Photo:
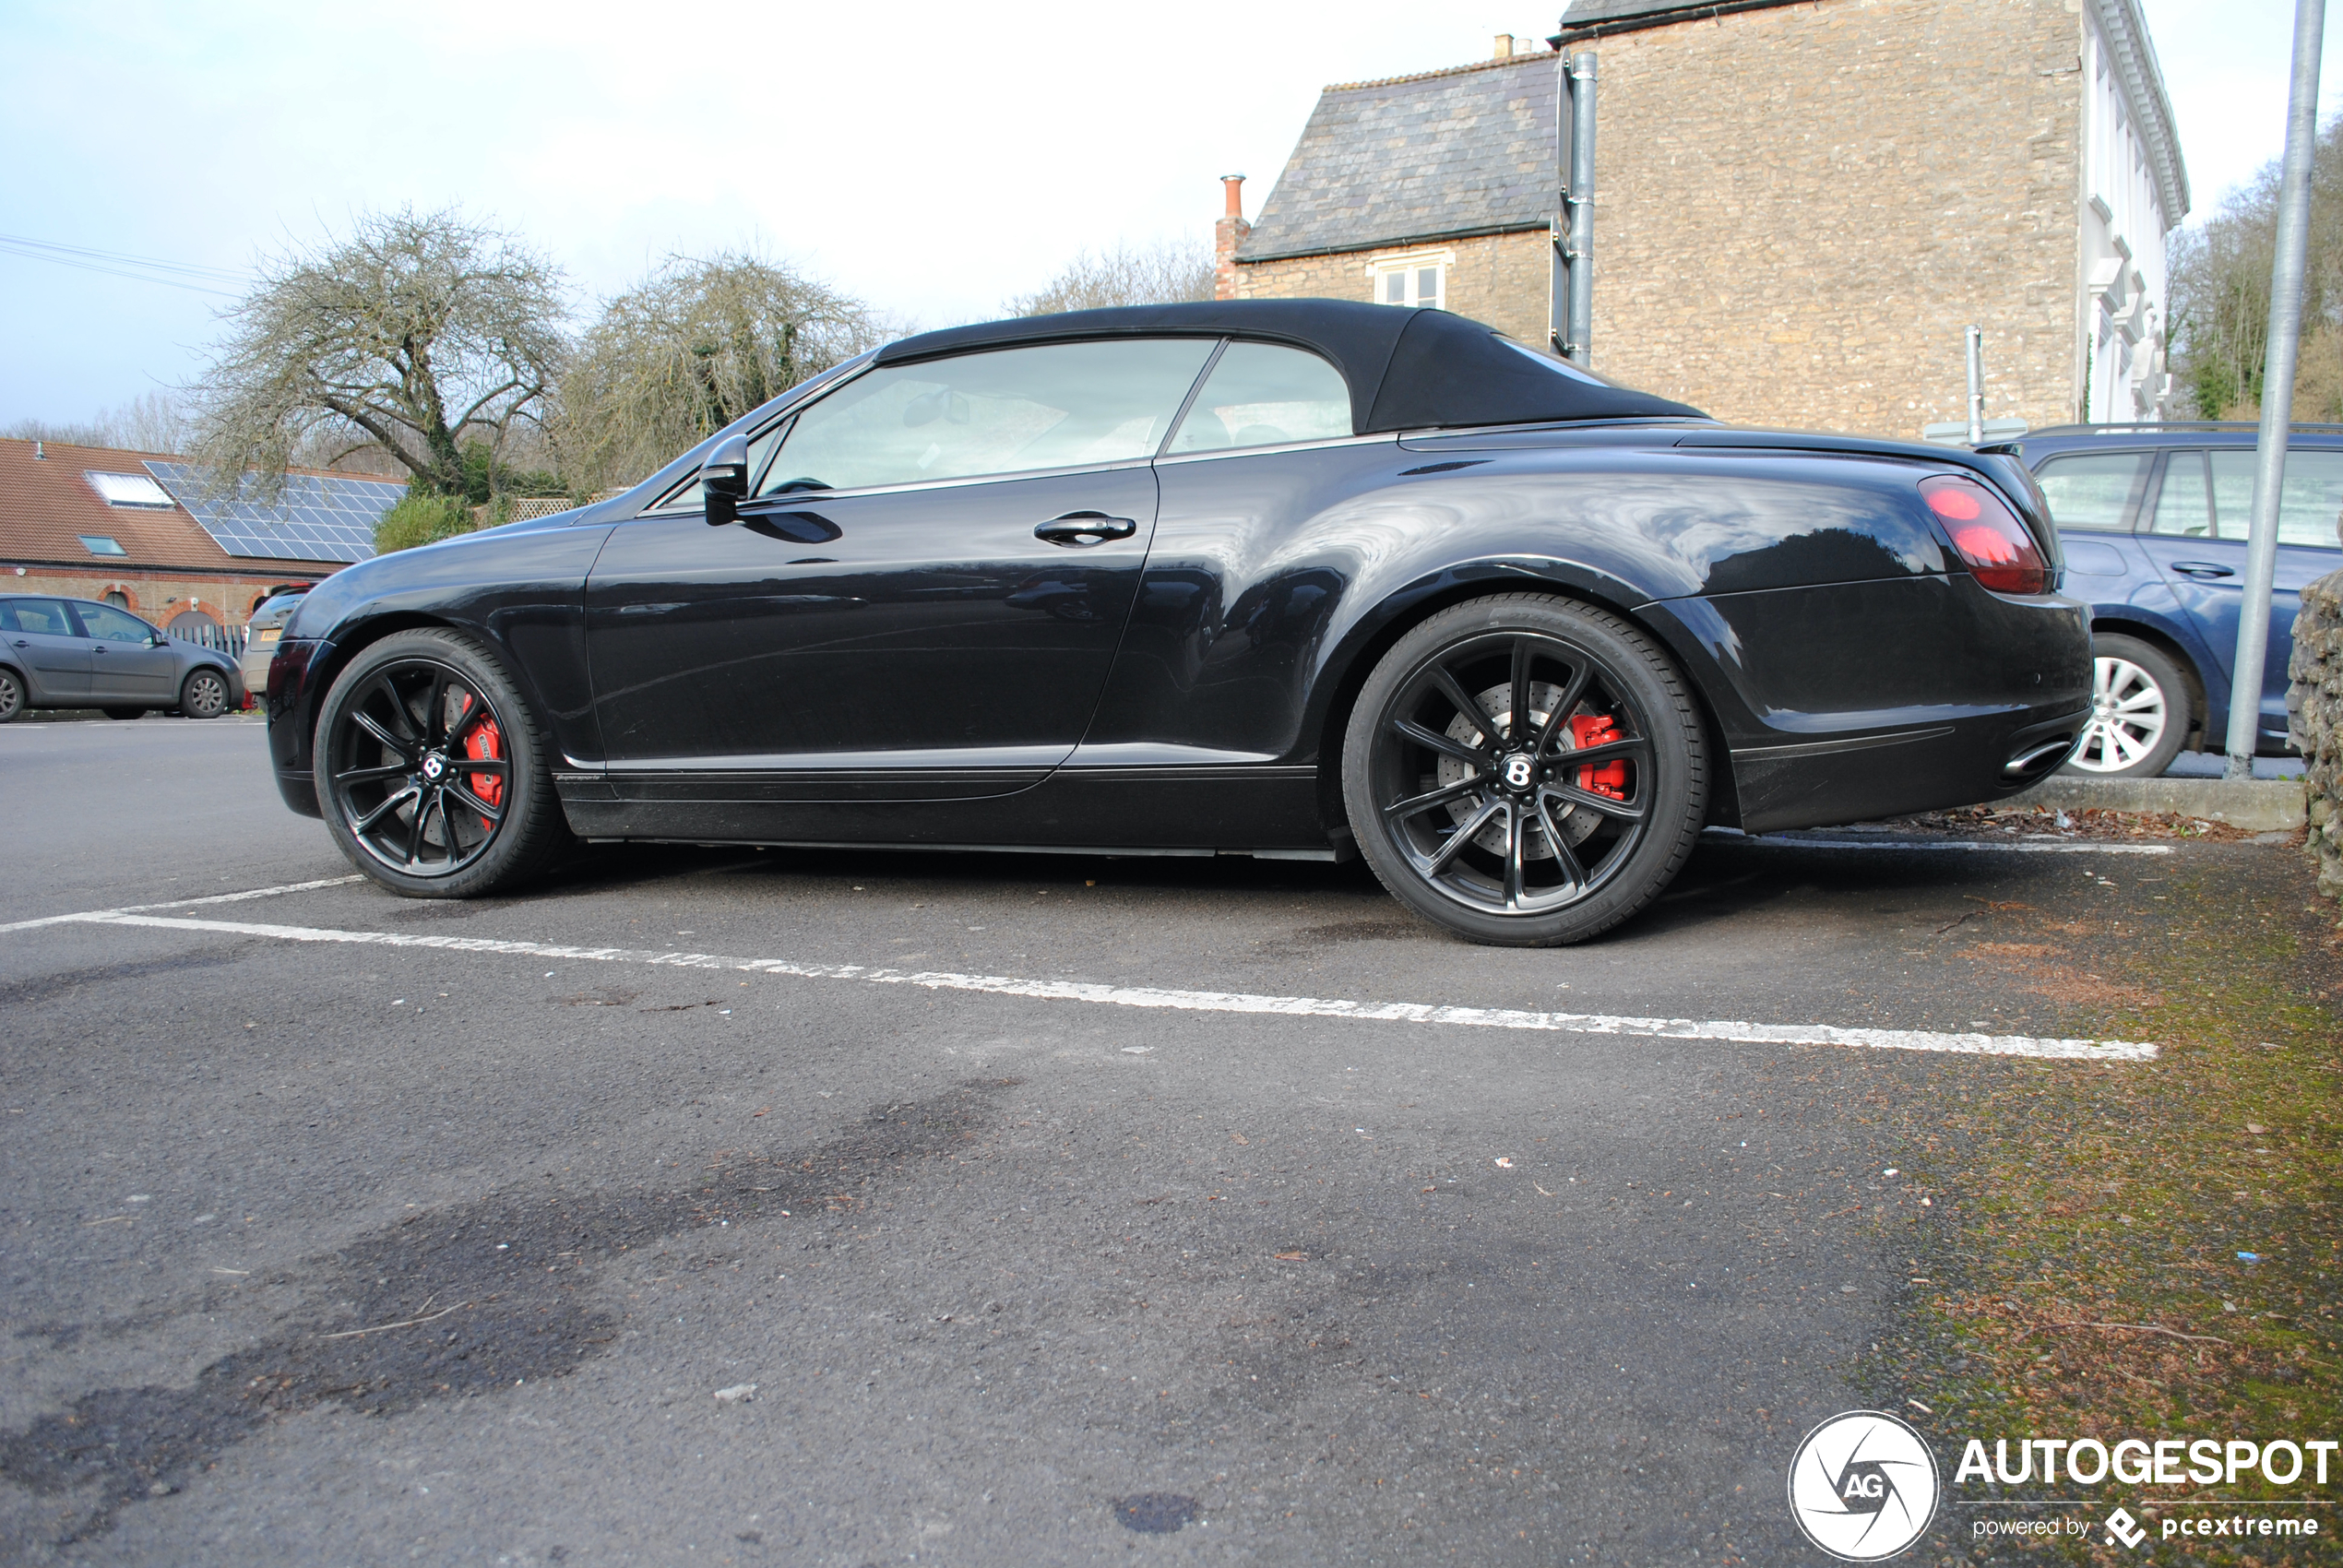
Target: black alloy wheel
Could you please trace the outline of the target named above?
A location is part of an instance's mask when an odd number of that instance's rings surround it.
[[[1374,671],[1352,713],[1344,748],[1344,800],[1361,850],[1389,891],[1416,911],[1469,939],[1500,945],[1552,945],[1585,940],[1637,912],[1672,881],[1697,836],[1707,810],[1705,733],[1687,684],[1658,646],[1622,618],[1574,601],[1515,593],[1465,602],[1434,615],[1402,637]]]
[[[179,707],[182,713],[189,719],[207,719],[219,718],[228,711],[230,697],[228,682],[218,671],[208,668],[198,668],[185,678],[181,690]]]
[[[511,885],[541,871],[567,837],[546,762],[547,749],[514,685],[485,649],[458,633],[428,630],[397,634],[365,649],[336,681],[321,710],[315,749],[317,792],[329,827],[354,865],[387,888],[412,897],[471,897]]]
[[[26,709],[26,689],[19,676],[12,670],[0,667],[0,723],[10,722],[19,718]]]

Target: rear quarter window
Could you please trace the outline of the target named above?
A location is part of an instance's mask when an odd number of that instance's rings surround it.
[[[2049,458],[2034,473],[2048,503],[2054,525],[2060,529],[2096,531],[2126,531],[2152,458],[2147,452],[2072,455]]]
[[[2335,549],[2343,543],[2337,533],[2343,515],[2343,451],[2289,447],[2284,471],[2278,517],[2279,544]],[[2256,454],[2248,448],[2210,453],[2211,484],[2220,539],[2247,540]]]

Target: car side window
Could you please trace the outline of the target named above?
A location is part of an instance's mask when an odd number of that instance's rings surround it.
[[[1350,387],[1341,374],[1318,354],[1285,346],[1238,341],[1230,343],[1173,439],[1169,452],[1178,454],[1346,437],[1353,434]]]
[[[22,599],[0,603],[0,629],[33,635],[72,636],[76,635],[62,601]]]
[[[153,635],[153,628],[128,613],[107,606],[96,605],[80,605],[76,608],[88,637],[119,643],[146,644]]]
[[[1212,350],[1210,340],[1169,339],[1055,344],[988,351],[869,371],[800,412],[759,487],[759,493],[862,488],[1142,459],[1153,456]]]
[[[2169,457],[2150,529],[2155,534],[2172,537],[2216,538],[2205,470],[2205,458],[2199,452],[2174,452]]]
[[[2343,452],[2296,449],[2289,450],[2281,487],[2278,523],[2279,544],[2337,549],[2343,540],[2338,538],[2338,517],[2343,516]],[[2239,449],[2211,453],[2212,489],[2220,539],[2245,540],[2250,535],[2251,507],[2256,453]]]
[[[2053,522],[2059,529],[2106,531],[2124,531],[2151,457],[2147,453],[2075,455],[2048,459],[2035,474],[2049,504]]]

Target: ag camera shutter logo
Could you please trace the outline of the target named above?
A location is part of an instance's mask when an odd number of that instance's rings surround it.
[[[1807,1435],[1793,1456],[1787,1483],[1792,1517],[1812,1544],[1842,1562],[1872,1562],[1896,1556],[1918,1539],[1932,1520],[1941,1497],[1940,1477],[1932,1451],[1915,1429],[1891,1414],[1861,1410],[1843,1413],[1821,1423]]]

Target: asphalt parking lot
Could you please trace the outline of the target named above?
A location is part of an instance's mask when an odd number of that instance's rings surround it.
[[[1815,1420],[1855,1405],[1929,1225],[1878,1106],[1909,1100],[1949,1058],[1987,1077],[2030,1051],[2095,1073],[2129,1048],[2070,1043],[2057,998],[1998,985],[1973,948],[1998,904],[2154,913],[2157,881],[2191,859],[2287,852],[2251,845],[1943,847],[1853,833],[1793,844],[1709,841],[1660,907],[1605,941],[1549,953],[1467,947],[1408,919],[1360,866],[648,848],[592,855],[530,897],[460,904],[403,902],[353,879],[322,829],[276,802],[256,723],[154,722],[1,730],[0,1229],[9,1376],[0,1380],[0,1544],[27,1562],[1809,1562],[1782,1503],[1789,1454]]]

